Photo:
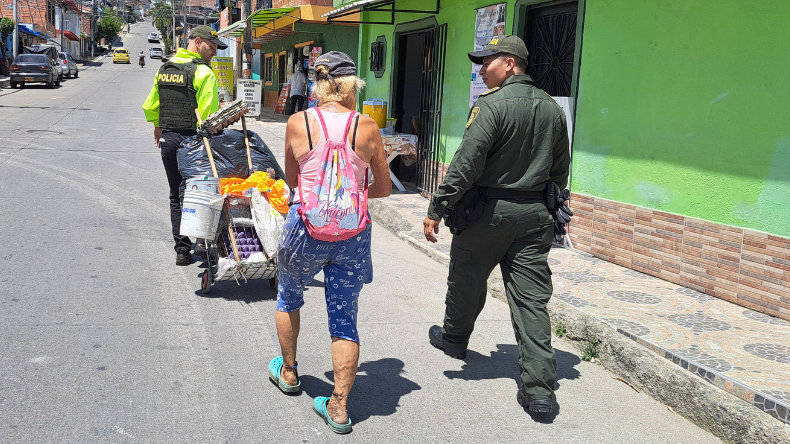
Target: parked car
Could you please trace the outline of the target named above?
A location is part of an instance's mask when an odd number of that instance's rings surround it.
[[[151,32],[148,36],[148,42],[151,43],[158,43],[159,41],[159,37],[157,32]]]
[[[59,52],[59,60],[61,64],[62,74],[67,77],[78,77],[78,67],[72,56],[70,54],[63,52]]]
[[[117,63],[121,62],[126,63],[130,63],[130,59],[129,54],[127,50],[123,48],[118,48],[114,50],[113,55],[113,63]]]
[[[163,49],[159,47],[152,47],[151,49],[150,47],[150,52],[149,56],[151,59],[156,58],[163,58],[164,54]]]
[[[46,83],[50,89],[60,85],[60,81],[61,69],[56,62],[44,54],[19,54],[9,69],[10,77],[10,85],[12,88],[21,87],[30,83]]]
[[[35,44],[30,46],[24,46],[22,52],[22,53],[27,54],[42,54],[46,56],[53,61],[57,65],[61,64],[58,55],[58,49],[54,45],[44,44]],[[58,81],[62,80],[63,76],[62,71],[58,69],[59,77]]]

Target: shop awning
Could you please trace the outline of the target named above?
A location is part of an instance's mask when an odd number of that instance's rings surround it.
[[[297,22],[316,24],[327,24],[326,13],[331,11],[331,7],[311,5],[302,5],[298,7],[288,8],[265,9],[259,10],[250,15],[247,21],[239,21],[219,31],[220,36],[237,37],[243,35],[248,22],[252,28],[252,35],[256,42],[260,43],[263,36],[267,36],[267,41],[271,40],[268,34],[278,32],[278,38],[294,34],[293,24]],[[345,24],[355,26],[359,17],[355,14],[344,20],[335,20],[333,24]]]
[[[39,36],[39,33],[36,32],[24,25],[20,24],[18,26],[18,30],[19,32],[23,32],[34,36]]]
[[[80,39],[79,37],[72,32],[68,30],[67,29],[64,33],[64,36],[68,39],[74,41],[79,41]],[[59,36],[60,32],[61,31],[57,31],[56,32]]]
[[[247,26],[251,27],[253,32],[260,27],[270,27],[272,31],[275,29],[272,24],[275,20],[287,17],[293,20],[291,23],[299,20],[298,14],[294,15],[292,13],[300,8],[291,6],[290,8],[281,8],[263,9],[253,12],[247,19],[235,23],[219,31],[219,34],[223,36],[236,37],[242,36]]]
[[[440,9],[440,0],[435,0],[435,8],[431,10],[397,9],[396,4],[398,0],[361,0],[333,10],[321,16],[326,18],[329,23],[335,22],[344,17],[354,14],[358,14],[364,12],[371,12],[390,13],[390,21],[361,20],[350,22],[347,20],[342,20],[348,23],[369,24],[384,24],[391,25],[395,23],[395,13],[415,13],[438,14]]]

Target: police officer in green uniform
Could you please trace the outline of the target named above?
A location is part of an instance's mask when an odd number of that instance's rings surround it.
[[[176,265],[184,266],[191,263],[191,241],[188,237],[180,235],[181,199],[179,190],[182,180],[178,167],[176,154],[179,146],[184,139],[195,135],[198,124],[195,109],[199,110],[202,120],[219,110],[217,78],[210,66],[210,62],[218,49],[226,49],[227,45],[220,40],[216,31],[206,25],[199,25],[192,30],[187,49],[179,48],[175,55],[163,64],[157,72],[152,89],[143,106],[147,121],[154,124],[154,144],[161,149],[161,155],[169,185],[171,226],[176,250]]]
[[[533,85],[532,79],[525,74],[528,56],[526,45],[516,35],[493,39],[484,50],[468,54],[471,61],[482,65],[480,75],[490,89],[479,97],[469,115],[464,136],[444,179],[433,196],[424,223],[424,232],[427,240],[435,243],[441,218],[463,199],[468,208],[468,191],[480,196],[475,218],[464,231],[452,237],[444,325],[429,328],[430,343],[453,358],[464,359],[474,324],[486,301],[487,279],[496,265],[500,265],[519,351],[521,386],[517,395],[519,403],[533,412],[543,414],[551,412],[556,369],[547,304],[552,294],[551,272],[547,260],[554,233],[554,218],[547,208],[545,192],[550,182],[564,190],[569,174],[570,156],[566,122],[563,110],[549,95]]]

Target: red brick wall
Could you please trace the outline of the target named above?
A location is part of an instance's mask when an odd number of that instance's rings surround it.
[[[790,320],[790,239],[758,232],[616,202],[600,198],[572,193],[570,205],[575,215],[569,228],[569,234],[575,248],[592,254],[608,261],[694,289],[767,314]]]
[[[18,23],[31,23],[36,24],[54,33],[54,26],[50,25],[46,22],[46,0],[28,0],[18,2]],[[12,0],[0,0],[0,16],[9,18],[13,18],[13,4]]]

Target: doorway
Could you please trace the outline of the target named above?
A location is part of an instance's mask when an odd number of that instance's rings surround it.
[[[439,158],[442,98],[446,47],[447,24],[400,34],[397,37],[397,72],[394,102],[396,123],[394,131],[417,135],[418,139],[417,158],[416,166],[410,171],[400,172],[401,177],[408,180],[414,177],[417,187],[421,192],[432,193],[438,185],[440,163]]]
[[[283,88],[283,84],[287,81],[286,78],[286,52],[281,52],[278,57],[278,72],[279,92],[281,92]]]
[[[529,53],[527,72],[533,79],[535,85],[554,97],[567,97],[576,96],[573,88],[575,68],[574,61],[576,56],[578,0],[562,1],[532,5],[527,8],[526,26],[523,32]]]

